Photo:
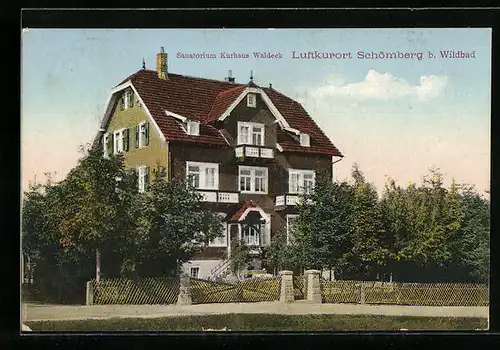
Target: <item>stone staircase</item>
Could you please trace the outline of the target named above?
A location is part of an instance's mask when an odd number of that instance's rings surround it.
[[[210,273],[209,279],[212,280],[221,280],[227,277],[230,273],[230,261],[228,260],[223,260],[211,270]]]

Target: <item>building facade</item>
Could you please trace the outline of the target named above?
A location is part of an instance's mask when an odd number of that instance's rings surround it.
[[[104,154],[123,153],[126,167],[137,169],[140,192],[146,190],[154,169],[159,166],[165,169],[168,179],[180,178],[189,181],[202,196],[202,201],[212,210],[220,214],[225,228],[224,235],[211,242],[182,269],[192,277],[205,278],[220,276],[227,271],[228,263],[223,259],[227,251],[230,255],[232,239],[240,239],[251,247],[252,262],[249,268],[261,269],[262,249],[270,244],[272,236],[281,230],[288,230],[296,214],[295,206],[300,195],[311,190],[318,178],[333,179],[334,163],[341,160],[343,156],[299,103],[271,87],[259,87],[251,80],[245,84],[236,83],[230,75],[223,80],[207,79],[168,73],[167,56],[163,49],[157,56],[157,67],[156,71],[143,69],[126,78],[110,92],[104,117],[95,142],[103,148]]]

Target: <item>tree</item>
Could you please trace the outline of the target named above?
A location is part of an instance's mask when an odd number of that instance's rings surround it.
[[[101,150],[91,148],[87,149],[82,149],[84,156],[80,158],[76,167],[72,169],[68,175],[55,189],[58,193],[53,207],[55,211],[58,229],[64,240],[72,243],[74,247],[83,246],[93,249],[96,257],[96,278],[99,278],[101,268],[98,264],[102,255],[102,271],[109,276],[119,275],[124,256],[121,256],[122,242],[126,242],[128,236],[134,235],[136,217],[137,211],[132,210],[136,207],[135,201],[137,190],[137,179],[134,172],[125,169],[123,155],[113,155],[109,157],[103,157]]]
[[[471,282],[487,282],[489,278],[490,224],[490,210],[488,201],[475,192],[472,186],[461,185],[457,190],[458,194],[458,202],[460,206],[460,223],[450,241],[449,248],[451,255],[451,266],[458,270],[458,273],[465,276],[465,280]]]
[[[250,250],[249,246],[242,240],[233,239],[230,243],[231,245],[231,252],[226,254],[225,258],[229,261],[229,268],[232,274],[241,280],[241,270],[250,262],[250,258],[249,254]]]
[[[293,240],[293,235],[294,229],[290,228],[291,233],[290,242],[287,243],[287,235],[286,230],[281,230],[272,237],[271,242],[266,251],[266,263],[277,272],[283,270],[292,270],[296,272],[300,272],[301,263],[299,253],[300,255],[300,250]]]
[[[204,245],[222,234],[222,225],[220,219],[215,213],[203,208],[200,202],[200,195],[184,181],[176,180],[167,181],[164,170],[158,168],[155,172],[155,177],[147,192],[140,195],[140,216],[137,226],[135,248],[137,254],[134,261],[129,261],[129,265],[135,265],[140,276],[162,276],[177,275],[182,264],[190,259],[193,254],[202,250]]]
[[[377,192],[374,186],[367,182],[363,174],[356,163],[354,164],[351,174],[354,181],[353,186],[354,191],[353,208],[353,217],[351,241],[353,246],[351,259],[356,265],[353,272],[358,274],[357,278],[373,278],[381,266],[386,265],[388,258],[390,241],[387,238],[382,223],[382,213],[379,205]]]
[[[318,181],[312,194],[305,195],[298,206],[299,215],[294,222],[295,227],[294,238],[296,247],[295,252],[305,268],[328,269],[335,268],[337,276],[342,276],[343,271],[347,271],[347,257],[352,248],[350,239],[353,211],[353,189],[347,182],[335,183],[324,181]]]

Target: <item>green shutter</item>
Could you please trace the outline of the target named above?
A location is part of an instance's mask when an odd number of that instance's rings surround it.
[[[124,100],[125,96],[126,95],[122,94],[119,100],[120,110],[123,111],[124,109]]]
[[[149,167],[146,168],[145,183],[145,191],[147,191],[149,187],[150,179],[150,171]]]
[[[112,133],[109,134],[108,143],[108,154],[111,155],[114,153],[114,134]]]
[[[130,97],[129,106],[129,108],[132,108],[134,104],[134,92],[131,88],[130,90],[129,97]]]
[[[145,132],[145,145],[148,146],[149,144],[149,122],[146,122],[145,129],[146,129]]]
[[[135,130],[135,148],[139,148],[139,141],[140,133],[140,129],[139,125],[136,125]]]
[[[124,134],[123,136],[124,138],[123,143],[123,147],[125,152],[129,151],[129,130],[128,128],[124,130]]]

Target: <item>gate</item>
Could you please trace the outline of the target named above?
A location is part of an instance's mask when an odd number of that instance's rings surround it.
[[[294,299],[297,300],[303,300],[307,299],[307,277],[303,275],[293,275],[293,279]]]
[[[266,301],[275,301],[279,300],[280,292],[280,277],[272,277],[270,278],[253,278],[244,280],[228,281],[212,281],[203,279],[191,278],[190,288],[192,301],[194,304],[215,303],[259,302]]]

